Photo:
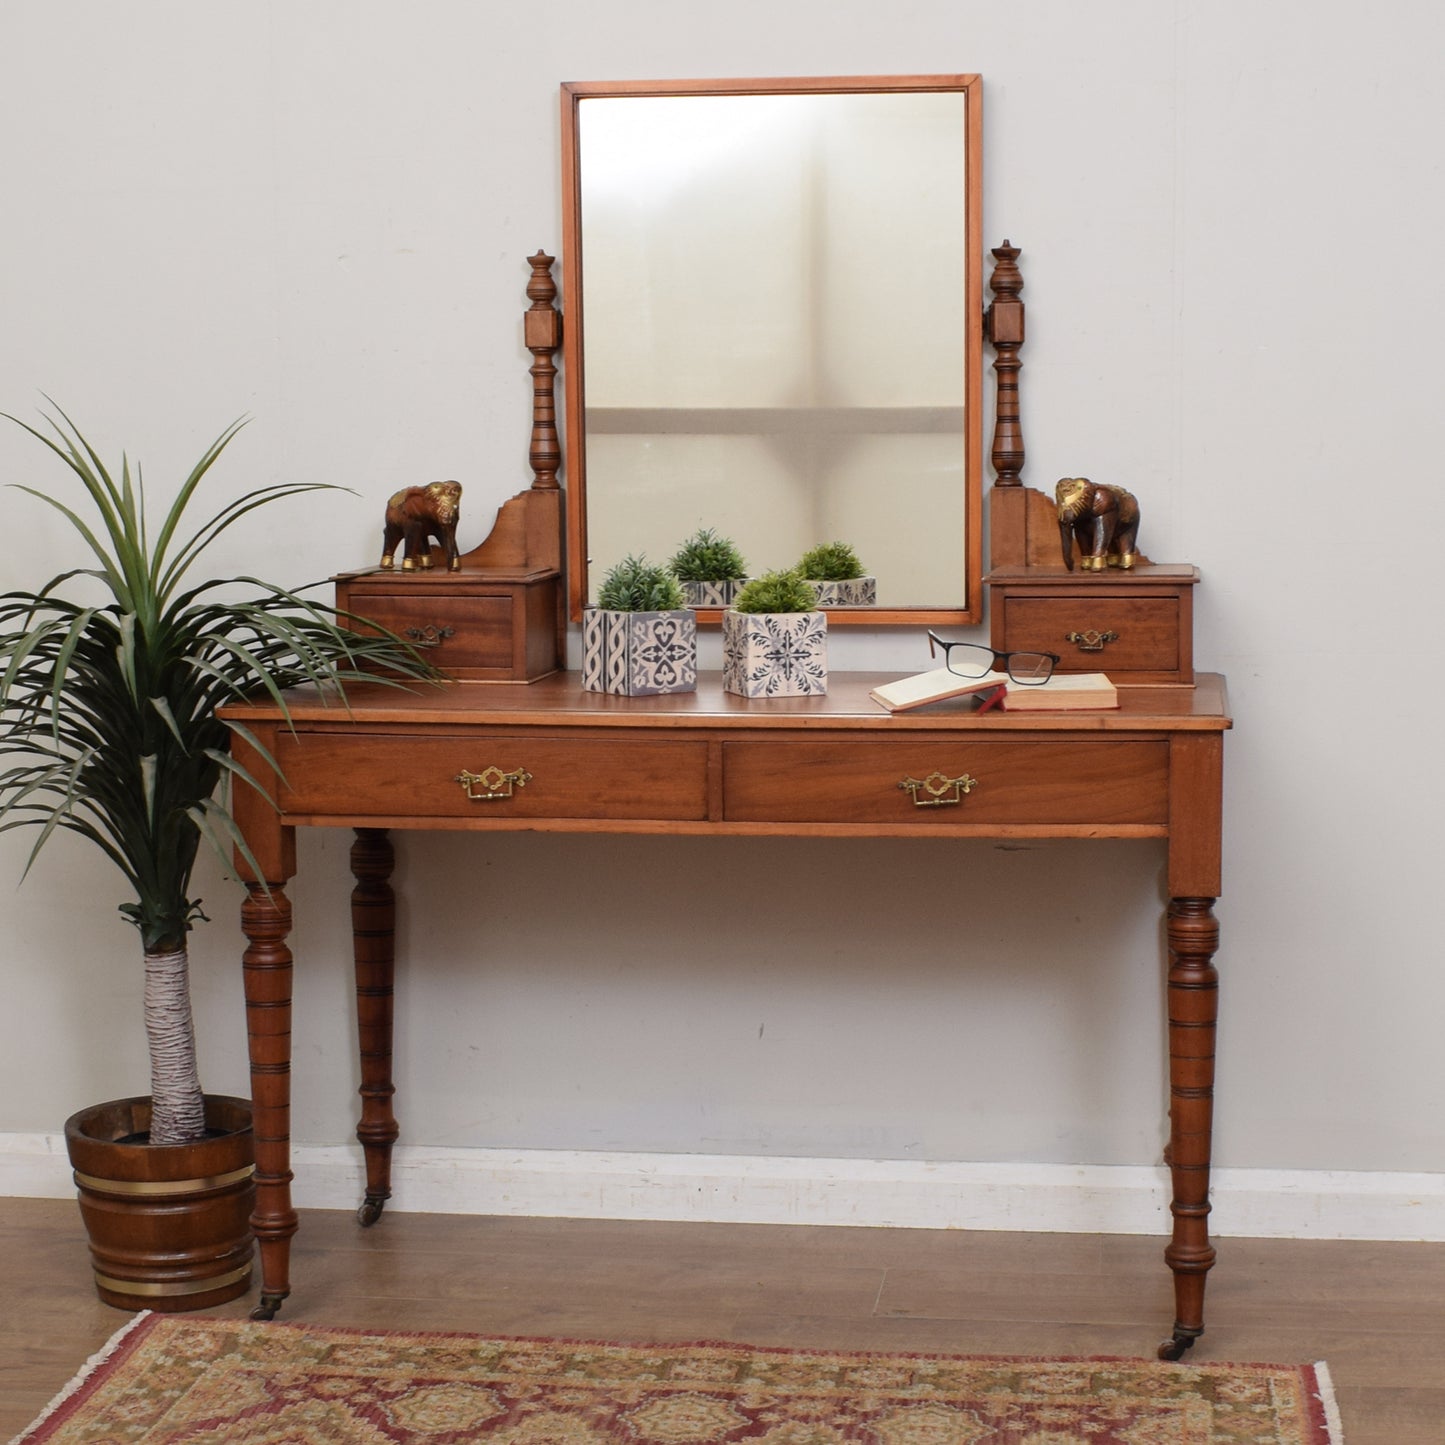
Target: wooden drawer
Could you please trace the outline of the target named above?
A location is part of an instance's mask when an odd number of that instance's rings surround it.
[[[1198,573],[1193,566],[1145,564],[1131,573],[1088,574],[1022,569],[997,571],[989,577],[992,645],[1001,651],[1038,650],[1059,654],[1061,672],[1102,672],[1123,683],[1194,683],[1192,648],[1192,600]]]
[[[558,669],[556,620],[561,581],[556,575],[509,579],[460,574],[409,576],[377,572],[337,579],[337,607],[427,648],[437,666],[454,678],[478,681],[529,681]]]
[[[277,747],[282,774],[300,780],[282,799],[286,812],[312,816],[456,818],[695,820],[706,818],[707,744],[699,741],[593,739],[553,735],[425,736],[303,732],[294,739],[283,733]],[[506,781],[502,774],[525,773],[525,781]],[[469,786],[462,774],[474,776]]]
[[[1061,670],[1116,673],[1135,672],[1176,672],[1179,668],[1180,618],[1177,597],[1141,598],[1092,594],[1051,597],[1009,596],[1005,601],[1005,650],[1038,650],[1061,655]]]
[[[1021,742],[983,740],[802,743],[741,742],[724,744],[724,819],[729,822],[912,824],[923,828],[964,823],[1016,825],[1073,824],[1118,825],[1167,823],[1169,749],[1164,741],[1034,741]],[[966,794],[955,792],[944,780],[965,776],[974,780]],[[911,778],[920,784],[915,797],[903,784]]]

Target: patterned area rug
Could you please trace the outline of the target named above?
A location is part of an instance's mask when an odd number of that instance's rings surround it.
[[[637,1346],[431,1334],[385,1334],[286,1324],[151,1315],[140,1315],[18,1442],[174,1445],[455,1445],[476,1440],[498,1445],[989,1445],[1335,1445],[1341,1440],[1324,1367],[822,1353],[720,1344]]]

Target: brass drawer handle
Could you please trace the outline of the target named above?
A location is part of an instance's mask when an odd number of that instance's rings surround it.
[[[1066,635],[1065,641],[1076,644],[1083,652],[1100,652],[1108,644],[1119,640],[1119,635],[1113,630],[1100,631],[1091,629],[1083,631],[1073,631]]]
[[[490,801],[513,797],[514,788],[524,787],[532,778],[531,774],[523,768],[504,771],[496,767],[488,767],[477,773],[464,770],[452,780],[461,784],[468,799],[474,801]],[[483,791],[476,791],[479,786]]]
[[[934,771],[922,780],[906,777],[899,782],[897,786],[911,795],[916,807],[936,807],[961,804],[964,795],[970,792],[978,782],[967,773],[951,778],[938,771]]]
[[[436,645],[455,635],[455,629],[450,626],[425,625],[405,628],[403,635],[407,638],[425,645]]]

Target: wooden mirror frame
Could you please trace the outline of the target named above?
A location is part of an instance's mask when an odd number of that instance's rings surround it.
[[[580,169],[578,163],[578,106],[584,98],[704,95],[932,91],[962,92],[965,118],[964,433],[964,597],[960,604],[828,608],[830,625],[881,626],[973,625],[982,621],[983,573],[982,339],[983,335],[982,160],[982,80],[975,73],[925,76],[776,78],[562,83],[561,92],[563,235],[564,360],[568,583],[569,616],[576,622],[587,602],[588,548],[587,538],[583,275],[580,240],[581,218]],[[721,609],[699,609],[698,623],[719,623]],[[919,305],[925,306],[933,278],[919,278]]]

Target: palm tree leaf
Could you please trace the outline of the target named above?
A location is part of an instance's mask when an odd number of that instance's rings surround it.
[[[274,806],[266,786],[228,753],[213,749],[207,749],[206,753],[228,779],[239,779]],[[285,779],[279,768],[275,764],[268,751],[263,748],[260,750],[268,764],[272,765],[278,779],[284,784]],[[237,732],[245,730],[237,728]]]
[[[187,541],[162,575],[160,587],[162,596],[167,596],[194,561],[220,534],[250,512],[275,500],[317,490],[351,490],[326,483],[275,483],[255,490],[234,501],[198,528]]]
[[[72,618],[70,625],[55,655],[51,691],[53,716],[57,725],[61,713],[64,681],[77,652],[83,644],[95,613],[95,609],[85,609]]]
[[[85,486],[101,515],[111,540],[115,561],[126,578],[128,588],[141,594],[132,597],[132,604],[145,609],[144,593],[148,585],[148,570],[141,540],[144,522],[136,517],[133,506],[127,506],[126,490],[116,485],[101,458],[64,411],[47,396],[49,402],[64,422],[64,427],[52,417],[45,418],[62,444],[58,447],[32,428],[26,428],[57,452]],[[123,473],[128,479],[129,463],[123,456]]]
[[[169,731],[183,751],[189,751],[187,743],[171,707],[170,701],[165,696],[152,696],[149,700],[152,707],[165,723]]]
[[[117,567],[115,558],[106,551],[92,530],[77,513],[56,499],[37,489],[21,484],[13,484],[16,490],[27,493],[38,498],[65,516],[82,536],[101,563],[100,575],[121,606],[129,608],[134,604],[124,571]]]
[[[260,882],[269,895],[269,885],[260,866],[244,836],[227,808],[213,799],[208,799],[205,803],[187,810],[187,814],[219,858],[229,875],[235,876],[234,855],[239,853],[254,879]]]
[[[128,690],[133,697],[138,697],[139,691],[137,684],[137,656],[136,617],[134,613],[126,613],[121,617],[119,627],[119,636],[116,646],[117,659]]]
[[[224,719],[224,724],[231,732],[245,740],[256,752],[282,785],[286,785],[286,776],[271,751],[249,727],[233,719]],[[243,781],[257,792],[274,810],[277,806],[267,786],[257,779],[234,758],[234,754],[226,753],[225,769],[228,774]]]
[[[65,445],[68,465],[85,479],[87,475],[103,486],[113,505],[119,507],[122,499],[103,461],[63,408],[46,393],[42,393],[69,430],[64,429],[51,417],[45,419]],[[77,447],[84,451],[89,464],[81,457]]]
[[[240,417],[227,426],[210,446],[192,469],[177,494],[158,534],[153,559],[154,569],[158,574],[172,539],[200,482],[234,437],[250,420],[246,417]]]

